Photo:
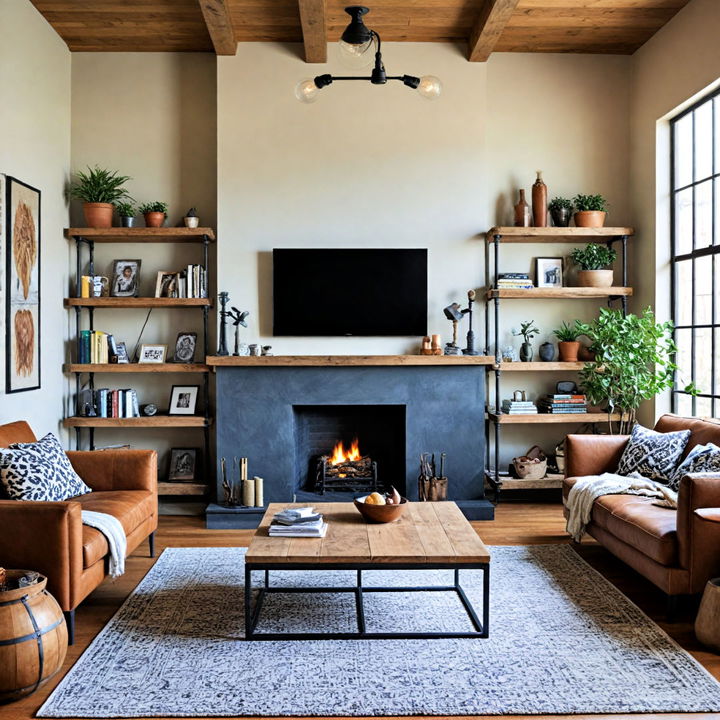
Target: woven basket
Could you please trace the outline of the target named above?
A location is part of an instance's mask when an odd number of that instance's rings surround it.
[[[541,448],[536,445],[529,449],[525,455],[513,459],[513,464],[516,474],[520,479],[533,480],[543,479],[547,472],[547,459]]]

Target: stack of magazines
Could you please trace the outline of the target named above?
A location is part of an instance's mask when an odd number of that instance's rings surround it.
[[[540,400],[540,408],[542,412],[553,414],[560,414],[571,413],[578,414],[587,412],[587,397],[583,394],[549,394],[544,398]]]
[[[325,536],[328,526],[321,514],[317,513],[313,507],[286,509],[274,515],[269,530],[269,536],[290,537],[306,537],[321,538]]]
[[[498,275],[497,286],[500,289],[532,289],[534,286],[527,273],[502,273]]]
[[[538,410],[534,402],[523,400],[524,401],[505,399],[502,403],[502,410],[503,414],[537,414]]]

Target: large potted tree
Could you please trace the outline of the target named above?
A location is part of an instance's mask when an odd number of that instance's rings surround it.
[[[123,185],[132,178],[126,176],[118,175],[117,171],[111,171],[97,167],[92,168],[88,167],[86,172],[80,171],[76,172],[76,179],[70,189],[70,196],[83,201],[83,211],[87,227],[98,228],[108,228],[112,227],[114,204],[122,200],[127,200],[131,199]]]

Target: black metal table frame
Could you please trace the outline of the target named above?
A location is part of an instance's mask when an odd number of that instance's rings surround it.
[[[489,562],[481,563],[424,564],[398,563],[287,563],[281,564],[245,563],[245,640],[327,640],[362,639],[437,639],[460,638],[489,638]],[[475,631],[449,632],[372,632],[367,630],[364,611],[363,594],[374,592],[450,592],[456,592],[473,626]],[[354,593],[356,601],[357,632],[310,632],[302,633],[256,632],[265,595],[282,593]],[[363,586],[362,571],[423,570],[432,570],[447,569],[455,571],[453,585],[428,586]],[[335,570],[352,570],[357,572],[356,586],[322,587],[283,587],[270,585],[270,572],[280,570],[300,571]],[[483,595],[482,622],[478,617],[474,608],[460,584],[460,572],[464,570],[481,570],[483,574]],[[257,588],[257,598],[253,607],[252,598],[252,572],[264,571],[264,585]]]

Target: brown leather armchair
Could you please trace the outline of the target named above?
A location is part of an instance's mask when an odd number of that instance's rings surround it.
[[[55,596],[66,617],[70,644],[74,635],[74,611],[81,601],[106,579],[108,546],[105,536],[94,528],[82,524],[81,513],[83,509],[111,514],[120,521],[127,536],[127,555],[148,537],[150,556],[154,556],[154,533],[158,525],[157,456],[154,451],[137,450],[67,452],[75,471],[94,492],[61,502],[22,501],[0,498],[0,566],[33,569],[48,577],[48,591]],[[36,438],[27,423],[21,421],[0,426],[0,448],[15,442],[34,442]]]
[[[700,593],[709,578],[720,575],[720,523],[706,522],[703,509],[720,507],[720,474],[688,474],[681,479],[677,511],[653,505],[653,499],[630,495],[606,495],[595,500],[587,532],[615,555],[652,582],[674,600],[680,595]],[[584,435],[569,435],[566,439],[566,478],[563,484],[563,497],[566,498],[577,477],[615,471],[627,442],[628,436]],[[655,427],[659,433],[688,429],[692,431],[684,452],[683,459],[693,446],[710,442],[720,446],[720,422],[669,415],[661,416]]]

